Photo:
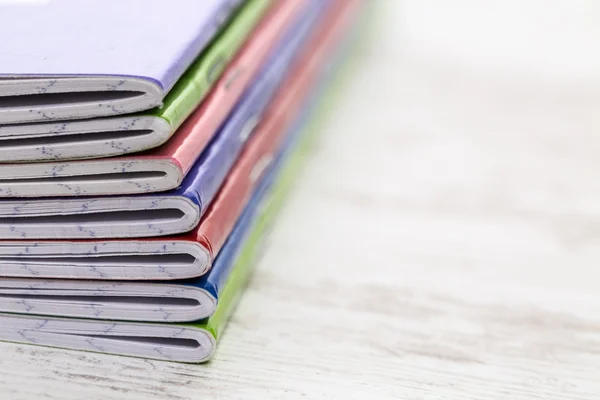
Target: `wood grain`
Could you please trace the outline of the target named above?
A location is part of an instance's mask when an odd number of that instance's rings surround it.
[[[477,74],[398,51],[403,32],[397,21],[399,1],[389,0],[379,30],[381,38],[372,46],[320,140],[313,156],[273,233],[271,245],[237,311],[213,362],[207,365],[193,366],[0,343],[0,399],[266,399],[365,399],[538,399],[563,400],[597,399],[600,392],[600,198],[600,121],[598,88],[566,83],[550,87],[530,76],[505,78],[483,71]]]

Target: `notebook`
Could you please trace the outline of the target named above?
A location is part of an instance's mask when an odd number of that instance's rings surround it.
[[[220,338],[248,280],[253,267],[259,259],[272,222],[281,207],[292,182],[308,152],[310,140],[314,137],[316,125],[312,125],[310,131],[303,134],[300,142],[294,145],[292,153],[286,157],[282,170],[278,175],[274,185],[259,204],[257,217],[250,232],[243,241],[243,247],[237,254],[234,270],[223,288],[216,311],[211,317],[199,322],[182,324],[121,322],[29,316],[0,313],[0,340],[8,341],[139,357],[177,362],[196,363],[208,361],[214,354],[217,342]],[[320,108],[322,101],[317,108],[321,115],[326,114]],[[350,1],[334,0],[345,3],[355,3]]]
[[[0,125],[38,121],[78,119],[131,113],[159,106],[180,77],[226,22],[242,1],[238,0],[171,0],[166,4],[160,0],[106,2],[102,0],[54,0],[39,2],[0,2],[0,37],[19,39],[0,41]]]
[[[268,9],[271,0],[248,0],[235,14],[209,46],[190,66],[165,98],[161,107],[140,113],[82,120],[58,121],[0,126],[0,162],[51,161],[113,156],[136,152],[156,147],[168,140],[175,131],[206,97],[211,87],[214,86],[210,109],[218,108],[221,113],[227,114],[249,83],[268,52],[282,32],[298,15],[303,6],[304,2],[282,2]],[[220,79],[223,69],[230,64],[228,79]]]
[[[242,139],[248,136],[258,121],[270,92],[274,90],[302,41],[320,15],[328,0],[309,0],[311,6],[299,21],[291,29],[287,30],[277,47],[271,54],[262,73],[256,78],[255,87],[246,91],[245,96],[236,106],[225,123],[219,128],[221,120],[215,120],[214,107],[207,111],[202,107],[198,118],[191,117],[165,145],[147,153],[126,157],[115,157],[106,159],[53,163],[33,163],[14,165],[0,165],[0,197],[27,197],[86,196],[149,193],[165,191],[179,186],[211,139],[215,136],[237,136]],[[220,115],[225,119],[225,112]]]
[[[154,240],[145,239],[72,241],[0,242],[0,276],[17,277],[139,280],[169,280],[199,277],[205,273],[220,250],[265,170],[270,166],[290,127],[296,110],[300,109],[308,94],[308,90],[319,78],[319,65],[316,61],[324,58],[335,44],[334,37],[330,40],[322,40],[322,35],[314,35],[308,43],[303,56],[299,58],[293,71],[279,91],[257,133],[251,138],[198,227],[188,234]]]

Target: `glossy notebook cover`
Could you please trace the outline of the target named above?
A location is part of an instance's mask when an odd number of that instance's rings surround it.
[[[272,189],[262,203],[263,207],[236,260],[236,266],[221,295],[221,301],[215,314],[203,323],[189,324],[164,324],[118,323],[85,320],[19,316],[14,314],[0,314],[0,339],[9,341],[106,353],[180,362],[195,363],[209,361],[214,354],[217,342],[220,338],[249,278],[250,273],[260,254],[261,246],[270,225],[281,207],[297,173],[306,157],[310,152],[310,145],[316,134],[320,120],[310,122],[300,140],[295,145]],[[338,94],[333,87],[328,89],[325,99],[321,99],[315,108],[318,112],[318,117],[326,116],[334,96]],[[336,85],[341,83],[338,74]],[[144,341],[137,342],[138,337]],[[353,36],[357,36],[356,30]]]
[[[139,155],[84,161],[20,164],[18,169],[11,165],[5,166],[0,165],[0,197],[29,197],[74,195],[78,196],[109,195],[160,192],[178,187],[228,115],[234,103],[247,86],[250,78],[254,77],[257,66],[256,62],[249,62],[249,55],[242,52],[242,56],[234,61],[213,90],[198,109],[192,114],[167,143],[155,149]],[[288,50],[288,47],[297,45],[300,37],[318,17],[330,0],[308,0],[284,34],[280,34],[278,48]],[[258,41],[253,43],[251,38],[248,45],[253,49],[266,46],[262,35]],[[284,58],[284,54],[272,51],[268,63]],[[297,7],[292,11],[287,5],[283,10],[286,14],[286,22],[290,21],[289,12],[298,13]],[[220,130],[240,128],[229,123],[229,127],[223,125]],[[117,140],[109,146],[121,148]],[[259,52],[263,58],[265,50]]]
[[[161,0],[107,2],[102,0],[54,0],[41,2],[20,2],[0,3],[0,36],[19,40],[3,40],[0,44],[0,98],[5,106],[0,109],[0,123],[17,123],[58,119],[87,118],[95,116],[120,114],[148,109],[160,105],[165,96],[238,6],[242,0],[172,0],[167,5]],[[92,93],[92,97],[73,96],[85,92]]]
[[[173,192],[183,195],[193,200],[203,212],[213,200],[218,190],[223,183],[229,171],[237,159],[245,143],[253,134],[258,124],[262,122],[267,107],[272,100],[277,90],[290,72],[290,68],[296,60],[306,41],[318,20],[318,13],[315,12],[285,36],[283,45],[279,46],[267,63],[267,68],[258,76],[257,80],[245,94],[241,102],[237,105],[227,121],[212,139],[197,161],[191,167],[180,189]]]

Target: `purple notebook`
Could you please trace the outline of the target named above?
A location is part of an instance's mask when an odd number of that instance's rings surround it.
[[[239,0],[122,0],[117,1],[93,0],[38,0],[34,1],[0,1],[0,53],[0,124],[6,124],[67,119],[79,119],[130,113],[152,108],[160,105],[162,100],[193,61],[207,46],[243,1]]]

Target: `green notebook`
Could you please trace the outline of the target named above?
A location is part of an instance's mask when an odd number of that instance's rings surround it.
[[[214,83],[221,75],[227,65],[236,54],[270,5],[273,0],[249,0],[238,13],[220,35],[205,52],[202,56],[198,58],[178,81],[165,99],[161,108],[150,114],[161,118],[167,121],[173,132],[176,128],[180,126],[205,97]]]

